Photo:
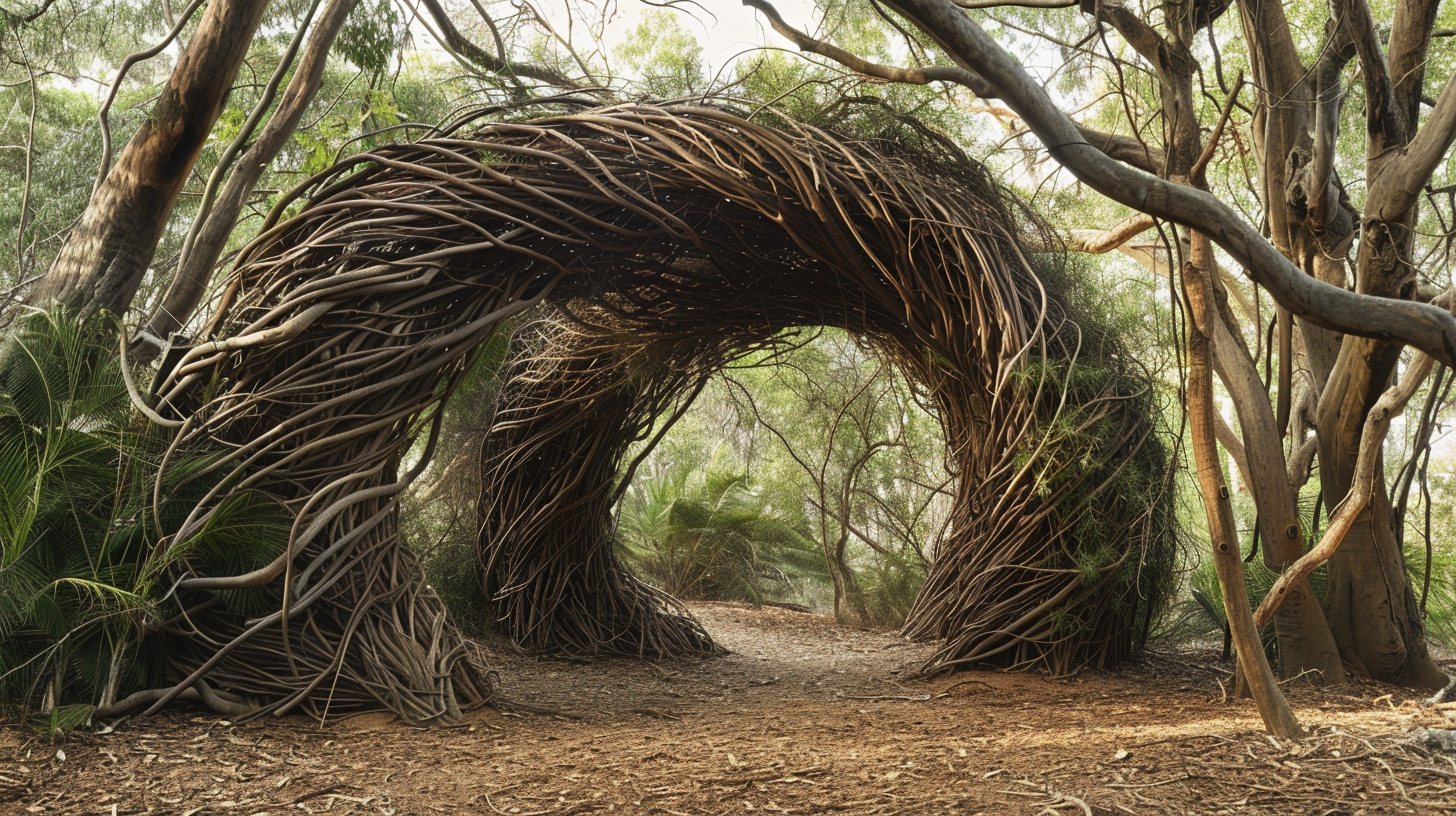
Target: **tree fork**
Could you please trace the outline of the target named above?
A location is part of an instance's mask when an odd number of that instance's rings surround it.
[[[331,0],[320,18],[276,109],[255,141],[244,150],[210,213],[199,212],[197,218],[203,222],[194,226],[194,241],[185,248],[174,277],[160,305],[148,320],[146,332],[156,339],[165,341],[168,335],[182,327],[203,299],[214,269],[247,198],[268,166],[291,137],[321,84],[330,48],[359,0]],[[160,347],[152,343],[136,342],[132,354],[141,362],[148,362],[158,355]]]
[[[1265,564],[1277,573],[1304,554],[1304,542],[1293,489],[1289,483],[1275,415],[1265,398],[1253,361],[1238,343],[1227,315],[1222,315],[1211,324],[1215,368],[1235,407],[1243,437],[1245,476],[1259,510],[1258,524],[1265,544]],[[1314,669],[1324,683],[1341,684],[1347,679],[1334,638],[1309,582],[1302,580],[1291,588],[1291,601],[1276,619],[1281,674],[1288,678]]]

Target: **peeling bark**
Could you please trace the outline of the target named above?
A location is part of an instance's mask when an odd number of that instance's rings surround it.
[[[30,292],[28,300],[32,306],[61,305],[85,317],[104,310],[123,315],[128,309],[152,259],[174,205],[223,106],[267,5],[267,0],[215,0],[207,8],[192,39],[179,60],[151,113],[107,174],[49,271]]]

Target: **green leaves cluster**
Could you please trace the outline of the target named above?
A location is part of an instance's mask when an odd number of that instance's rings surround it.
[[[371,73],[383,72],[392,63],[407,33],[407,26],[392,0],[362,0],[339,33],[334,46],[338,53],[361,70]]]
[[[133,686],[144,680],[131,671],[122,676],[113,657],[134,651],[143,629],[159,620],[151,589],[157,575],[147,567],[146,496],[132,486],[136,459],[128,454],[142,445],[118,368],[84,338],[80,327],[42,315],[33,320],[10,354],[3,372],[6,389],[0,393],[0,679],[0,695],[11,704],[43,697],[46,708],[54,708],[76,684],[98,697],[104,687]]]
[[[791,515],[774,509],[754,487],[746,474],[723,470],[693,471],[690,467],[681,465],[632,484],[620,507],[618,534],[630,562],[646,580],[682,599],[735,600],[757,603],[786,596],[798,582],[828,579],[823,557],[806,528]]]
[[[172,609],[165,601],[172,567],[222,573],[251,569],[277,556],[287,535],[289,517],[280,505],[256,493],[240,492],[223,501],[199,534],[164,547],[163,530],[175,529],[206,488],[205,459],[178,456],[155,501],[152,490],[167,440],[133,409],[115,352],[95,344],[96,328],[45,313],[29,318],[0,367],[0,613],[0,704],[13,708],[53,712],[64,706],[102,704],[161,681],[159,630]],[[221,598],[223,608],[243,613],[259,607],[258,591]],[[196,604],[205,598],[188,596],[177,601]]]

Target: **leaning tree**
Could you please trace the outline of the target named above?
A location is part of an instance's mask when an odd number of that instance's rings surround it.
[[[29,129],[25,145],[7,145],[24,151],[25,173],[18,229],[16,278],[4,304],[23,291],[26,305],[44,308],[60,307],[80,315],[146,313],[132,339],[132,355],[143,363],[157,357],[170,335],[187,325],[215,280],[217,269],[249,208],[259,206],[259,184],[285,153],[307,116],[317,125],[347,94],[347,85],[328,103],[316,104],[329,68],[344,63],[371,79],[362,107],[396,69],[409,21],[389,0],[314,0],[302,5],[260,0],[197,0],[175,10],[167,3],[112,1],[107,5],[48,0],[24,15],[5,12],[3,42],[10,67],[30,92]],[[60,246],[37,273],[35,218],[42,205],[32,193],[38,99],[49,77],[58,75],[76,83],[111,57],[112,25],[127,25],[144,32],[161,29],[155,42],[119,59],[96,116],[101,142],[94,189],[73,224],[56,237]],[[517,98],[604,84],[589,65],[572,63],[556,49],[531,46],[533,39],[551,28],[547,16],[527,1],[509,16],[496,16],[475,3],[474,26],[495,34],[495,48],[477,46],[438,0],[427,0],[411,13],[443,50],[459,63],[483,98]],[[176,54],[141,123],[123,144],[113,145],[118,103],[147,63]],[[364,143],[430,129],[430,125],[393,121],[368,124],[353,140]],[[186,235],[173,255],[155,255],[168,232]],[[270,28],[293,32],[275,49],[276,36],[259,34]],[[599,39],[600,25],[581,27]],[[184,192],[197,204],[179,207]],[[222,122],[225,110],[238,118]]]

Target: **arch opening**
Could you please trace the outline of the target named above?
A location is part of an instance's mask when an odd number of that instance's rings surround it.
[[[482,455],[480,550],[484,582],[512,639],[530,651],[659,655],[712,652],[712,640],[673,599],[642,584],[619,562],[610,517],[629,445],[689,399],[705,376],[792,326],[835,326],[866,338],[935,400],[958,481],[951,524],[904,632],[943,641],[932,669],[988,662],[1061,671],[1119,662],[1140,645],[1159,605],[1174,546],[1169,454],[1160,436],[1150,375],[1136,367],[1115,333],[1080,316],[1024,238],[1044,232],[1038,220],[952,145],[927,135],[914,144],[851,139],[786,121],[761,121],[721,107],[619,106],[480,125],[468,119],[425,141],[378,148],[345,161],[284,201],[240,258],[205,341],[187,352],[160,382],[158,397],[185,417],[175,446],[223,451],[209,467],[227,475],[171,537],[176,542],[201,527],[227,491],[261,490],[279,498],[296,516],[288,548],[277,563],[244,576],[178,575],[179,600],[246,585],[274,588],[278,611],[255,619],[202,615],[176,634],[184,650],[172,696],[201,679],[257,701],[264,713],[382,704],[417,722],[449,717],[492,696],[492,678],[453,629],[398,536],[397,498],[413,475],[401,466],[413,438],[435,439],[444,403],[502,320],[545,302],[559,310],[520,334]]]
[[[826,326],[781,333],[772,345],[752,351],[710,378],[688,408],[660,419],[648,440],[636,445],[618,488],[623,495],[616,508],[616,544],[637,576],[685,601],[736,601],[833,614],[842,624],[899,629],[923,581],[941,531],[948,522],[955,478],[945,471],[946,446],[939,419],[927,396],[861,338]]]

